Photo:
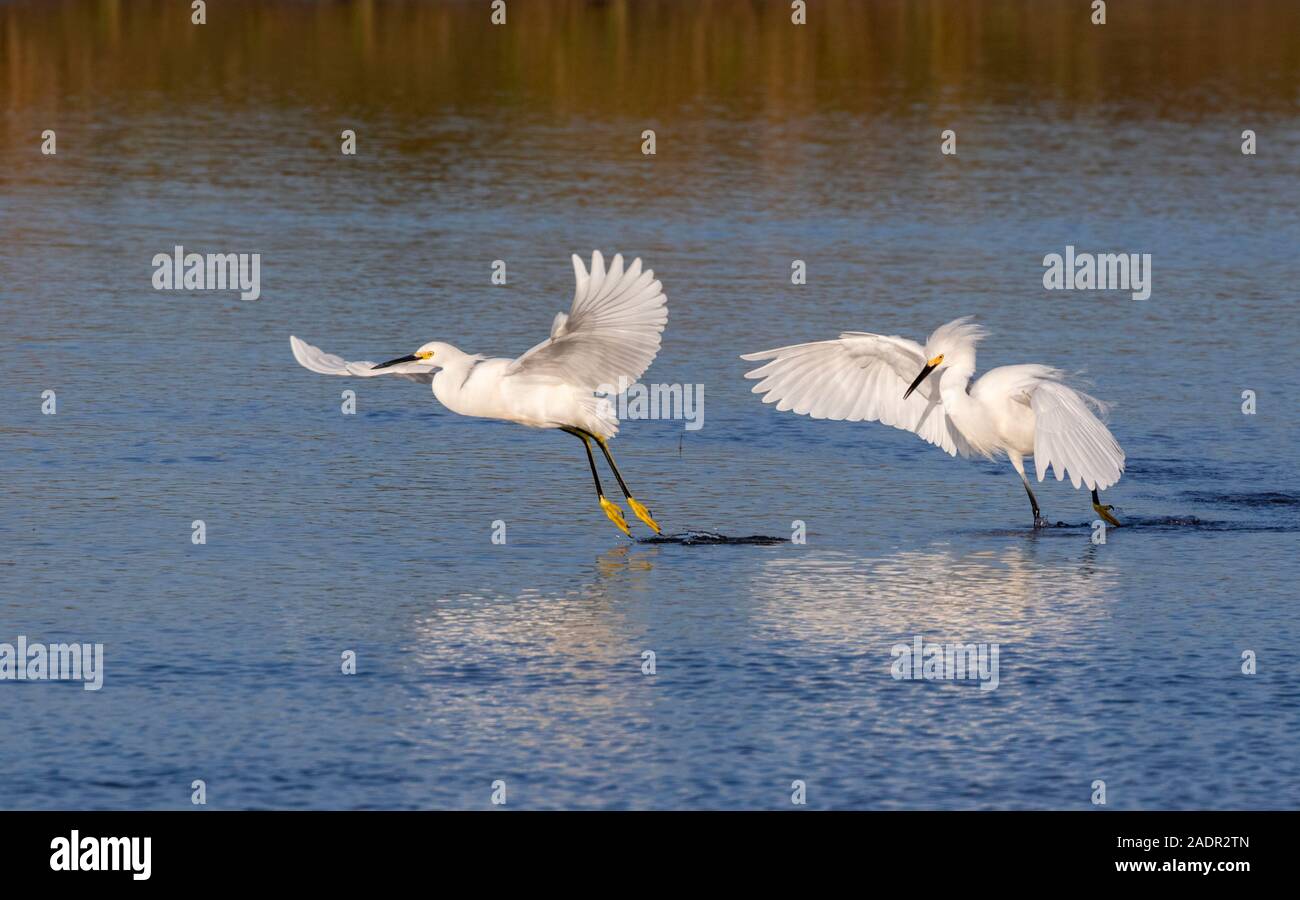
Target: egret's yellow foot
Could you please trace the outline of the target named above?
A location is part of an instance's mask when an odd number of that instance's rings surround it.
[[[662,533],[660,528],[652,517],[648,509],[641,503],[631,496],[627,496],[626,500],[636,516],[644,523],[658,534]]]
[[[1093,508],[1098,515],[1107,522],[1116,527],[1122,527],[1122,525],[1110,512],[1114,506],[1094,503]]]
[[[612,522],[627,535],[630,536],[630,530],[619,507],[602,495],[599,499],[601,507]]]

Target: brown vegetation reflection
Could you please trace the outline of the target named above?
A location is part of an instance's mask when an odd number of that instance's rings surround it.
[[[666,117],[690,109],[715,114],[782,116],[815,110],[905,110],[921,105],[1054,103],[1072,108],[1096,104],[1140,105],[1156,115],[1197,115],[1200,107],[1230,104],[1294,112],[1300,65],[1300,4],[1290,0],[1162,0],[1109,4],[1107,25],[1093,26],[1086,0],[824,0],[810,4],[808,25],[793,26],[788,2],[635,0],[509,0],[507,25],[492,26],[488,2],[209,2],[206,26],[191,25],[189,3],[178,0],[35,0],[0,5],[0,100],[9,111],[50,112],[71,104],[100,105],[107,95],[146,108],[202,102],[273,103],[347,112],[376,108],[414,115],[516,104],[556,115]]]

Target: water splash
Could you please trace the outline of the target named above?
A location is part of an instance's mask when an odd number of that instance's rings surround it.
[[[708,531],[689,531],[671,535],[659,535],[648,538],[640,539],[637,543],[650,544],[673,544],[689,546],[700,545],[773,545],[789,543],[790,539],[786,537],[755,535],[739,537],[732,537]]]

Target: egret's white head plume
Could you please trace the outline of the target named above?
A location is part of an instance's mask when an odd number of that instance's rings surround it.
[[[976,346],[988,333],[983,327],[973,322],[971,316],[965,316],[940,326],[931,334],[927,341],[925,350],[928,362],[943,357],[934,367],[943,367],[969,374],[975,371]]]
[[[959,376],[969,377],[975,371],[976,345],[987,334],[984,329],[971,321],[971,317],[963,317],[940,326],[930,336],[924,349],[926,363],[903,395],[906,400],[930,374],[939,369],[952,371]]]

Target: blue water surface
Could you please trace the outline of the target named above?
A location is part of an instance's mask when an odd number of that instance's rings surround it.
[[[255,92],[232,100],[119,109],[111,98],[66,109],[58,163],[5,183],[0,261],[4,356],[4,511],[0,519],[0,640],[103,642],[106,680],[98,693],[67,683],[0,683],[0,807],[188,808],[198,778],[212,808],[485,808],[499,779],[513,808],[788,808],[794,779],[813,808],[1088,808],[1098,779],[1112,808],[1293,807],[1300,803],[1297,680],[1300,482],[1296,469],[1297,118],[1260,113],[1271,152],[1243,158],[1233,109],[1186,119],[1145,109],[995,102],[965,110],[959,156],[938,155],[939,106],[863,117],[820,107],[766,121],[703,104],[660,126],[661,154],[642,157],[636,110],[607,109],[574,118],[523,105],[411,117],[370,110],[358,158],[299,135],[335,127],[314,105],[263,107]],[[1125,478],[1105,496],[1128,526],[1093,544],[1088,497],[1051,479],[1037,489],[1046,516],[1069,527],[1033,530],[1025,495],[1007,462],[953,460],[901,430],[780,415],[750,393],[739,354],[856,329],[921,337],[961,314],[989,327],[979,366],[1038,361],[1086,373],[1129,457]],[[649,382],[704,386],[704,428],[687,432],[680,421],[627,421],[613,448],[629,481],[670,535],[775,536],[781,543],[656,542],[624,539],[595,506],[582,449],[568,436],[450,415],[421,386],[397,379],[337,380],[300,369],[288,351],[290,333],[353,359],[390,359],[435,339],[488,355],[517,355],[541,338],[572,295],[570,252],[640,255],[664,282],[671,313]],[[262,296],[152,290],[150,260],[173,248],[262,254]],[[1044,291],[1042,257],[1066,248],[1152,254],[1153,294]],[[999,644],[1000,684],[894,680],[891,647],[923,639]],[[508,285],[490,283],[492,261],[507,261]],[[357,414],[341,414],[342,390],[357,391]],[[790,283],[794,259],[807,262],[807,285]],[[57,416],[41,414],[43,390],[57,393]],[[206,545],[191,543],[193,521],[206,523]],[[99,136],[74,152],[73,134]],[[339,671],[351,649],[358,674]]]

